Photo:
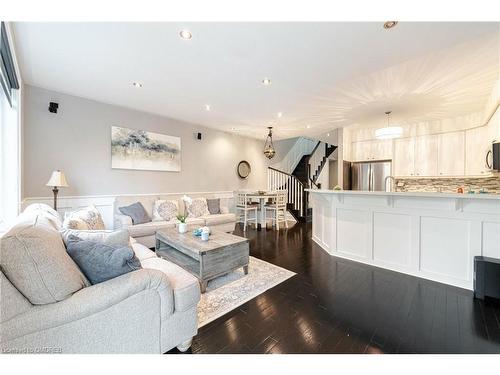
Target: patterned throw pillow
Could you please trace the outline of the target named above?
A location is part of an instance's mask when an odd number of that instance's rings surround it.
[[[92,205],[87,207],[70,213],[64,220],[63,227],[67,229],[88,230],[104,230],[105,226],[100,213],[94,205]]]
[[[208,211],[207,200],[204,198],[195,198],[190,200],[192,202],[186,201],[186,207],[188,215],[188,217],[198,217],[208,215],[210,214],[209,209]]]
[[[179,209],[178,208],[178,200],[156,200],[153,207],[153,221],[169,221],[175,218],[178,214]]]

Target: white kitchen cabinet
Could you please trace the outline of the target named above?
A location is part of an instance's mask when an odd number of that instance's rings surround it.
[[[392,159],[392,140],[371,140],[369,141],[365,141],[353,142],[351,148],[352,146],[352,161],[359,161],[382,160],[387,160]]]
[[[414,165],[415,155],[414,138],[402,138],[394,140],[394,147],[393,170],[393,175],[397,177],[403,177],[414,176]]]
[[[373,141],[361,141],[359,142],[354,142],[353,141],[351,150],[352,154],[352,161],[362,161],[371,160],[371,142]]]
[[[392,140],[376,140],[378,141],[373,141],[371,147],[371,153],[374,160],[388,160],[392,159],[393,154],[392,149]]]
[[[415,137],[415,156],[414,161],[415,171],[415,176],[436,176],[438,173],[438,135],[426,135],[422,136]]]
[[[491,148],[491,141],[488,135],[488,128],[484,126],[468,130],[465,133],[465,174],[469,176],[479,176],[488,174],[490,171],[486,164],[486,154]]]
[[[457,132],[443,133],[438,136],[438,176],[463,176],[465,173],[465,131],[459,131]]]

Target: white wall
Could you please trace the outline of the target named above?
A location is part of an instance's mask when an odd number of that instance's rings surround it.
[[[24,99],[23,170],[23,197],[52,196],[51,188],[45,186],[53,169],[60,169],[65,172],[70,187],[60,189],[60,196],[100,195],[208,191],[229,191],[237,189],[265,189],[267,184],[267,169],[268,161],[263,154],[264,134],[262,141],[223,132],[176,120],[30,86],[25,86]],[[112,125],[145,130],[181,137],[182,149],[182,163],[181,172],[140,171],[111,169],[111,153],[110,142]],[[237,176],[236,167],[240,160],[247,160],[251,165],[252,171],[248,179],[242,180]],[[59,102],[59,110],[57,114],[48,113],[49,101]],[[197,132],[202,132],[202,141],[194,139]]]

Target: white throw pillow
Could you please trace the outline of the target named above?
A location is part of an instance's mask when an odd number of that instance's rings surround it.
[[[186,207],[188,215],[187,216],[192,218],[192,217],[196,218],[197,217],[205,216],[210,214],[208,207],[207,202],[205,198],[194,198],[189,200],[185,200]]]
[[[59,230],[62,226],[62,222],[60,214],[51,207],[45,204],[41,203],[34,203],[25,208],[22,214],[43,214],[42,216],[53,223],[56,229]]]
[[[153,217],[152,221],[170,221],[176,218],[179,212],[178,201],[176,200],[156,200],[153,207]]]
[[[88,230],[104,230],[105,226],[100,213],[94,205],[89,206],[81,209],[70,213],[65,219],[63,224],[63,228],[67,229]]]

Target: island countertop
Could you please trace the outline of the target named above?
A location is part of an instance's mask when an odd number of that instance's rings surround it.
[[[500,200],[500,194],[488,193],[477,193],[473,194],[463,193],[451,193],[429,192],[395,192],[373,191],[342,190],[311,189],[306,189],[309,193],[326,194],[360,195],[377,196],[396,196],[438,198],[446,198],[469,199],[477,199]]]

